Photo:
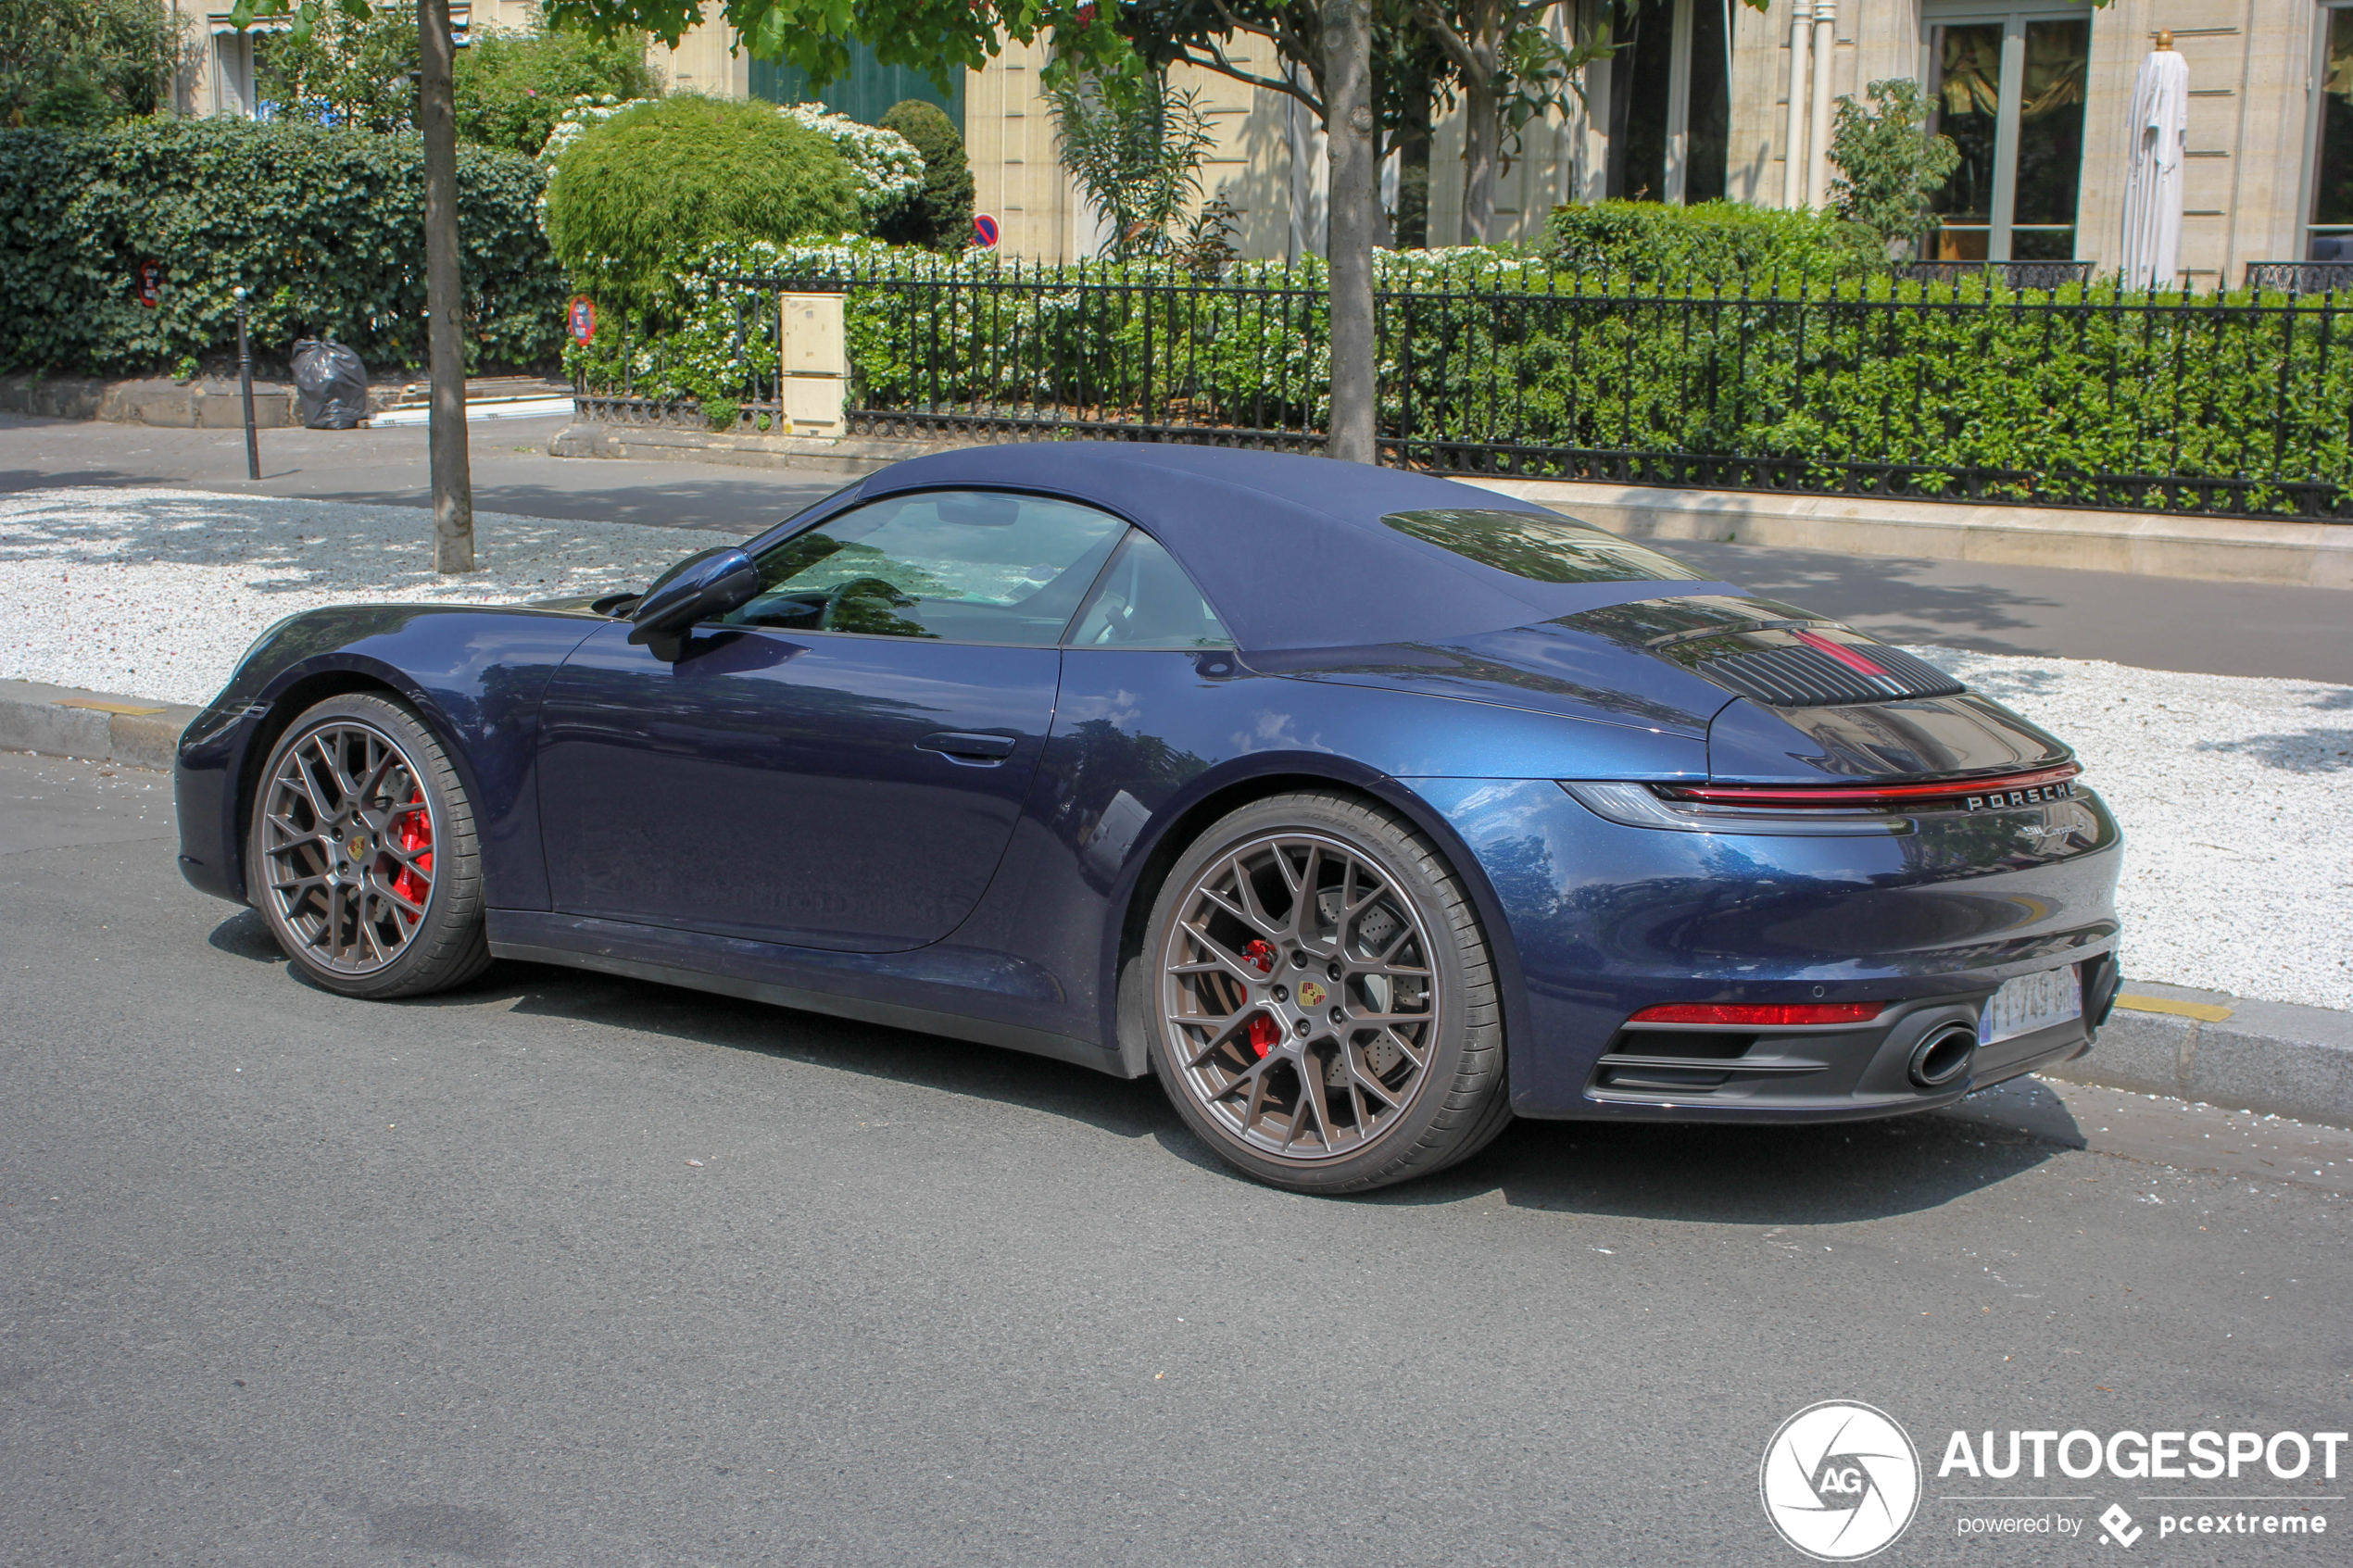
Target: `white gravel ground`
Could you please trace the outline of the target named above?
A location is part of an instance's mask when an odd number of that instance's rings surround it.
[[[2006,657],[1932,647],[1913,649],[2068,739],[2124,824],[2129,839],[2121,897],[2128,975],[2278,1001],[2353,1010],[2353,688],[2310,682],[2180,674],[2091,661]],[[429,518],[418,509],[145,489],[81,489],[0,495],[0,674],[191,704],[209,699],[260,628],[290,611],[333,603],[389,599],[492,602],[635,585],[714,538],[672,530],[482,514],[476,519],[482,571],[447,582],[431,573]]]
[[[494,513],[476,514],[478,571],[447,580],[432,572],[431,515],[422,509],[170,490],[77,488],[0,495],[0,677],[31,679],[183,703],[208,702],[260,629],[287,614],[332,604],[386,600],[493,603],[640,585],[682,557],[725,540],[717,535],[648,526],[551,521]]]
[[[2109,803],[2128,836],[2119,903],[2124,924],[2122,962],[2129,976],[2283,1002],[2353,1010],[2353,688],[2313,682],[2157,671],[2098,661],[1995,656],[1936,646],[1910,649],[2057,734],[2079,751],[2088,783]]]

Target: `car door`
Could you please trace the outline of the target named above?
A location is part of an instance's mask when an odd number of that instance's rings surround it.
[[[849,952],[902,950],[945,937],[977,904],[1009,843],[1053,716],[1062,633],[1126,525],[1077,503],[1000,492],[945,491],[882,497],[801,530],[761,553],[761,593],[723,621],[697,628],[673,663],[628,642],[625,624],[599,629],[560,669],[543,703],[540,808],[554,904],[558,911]]]

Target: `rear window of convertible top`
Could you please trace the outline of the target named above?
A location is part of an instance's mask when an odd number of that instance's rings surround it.
[[[1710,580],[1707,574],[1594,526],[1563,516],[1497,510],[1444,508],[1396,513],[1382,518],[1387,526],[1484,565],[1529,580],[1552,583]]]

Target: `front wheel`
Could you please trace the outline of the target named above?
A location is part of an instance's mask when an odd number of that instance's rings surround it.
[[[278,741],[265,766],[254,805],[247,856],[248,891],[283,952],[308,978],[326,989],[355,997],[385,998],[439,991],[472,978],[490,963],[474,822],[460,782],[442,746],[410,711],[381,696],[356,693],[322,701],[301,714]]]
[[[1501,1022],[1491,956],[1468,896],[1434,846],[1404,822],[1352,797],[1316,793],[1270,797],[1227,816],[1180,856],[1154,905],[1145,955],[1152,978],[1145,1020],[1154,1068],[1184,1121],[1230,1165],[1262,1182],[1303,1192],[1336,1194],[1374,1188],[1437,1171],[1482,1148],[1509,1121]]]

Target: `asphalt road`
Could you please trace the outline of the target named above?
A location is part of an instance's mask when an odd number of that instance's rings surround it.
[[[1525,1123],[1454,1173],[1369,1200],[1311,1201],[1243,1184],[1189,1143],[1154,1087],[986,1048],[552,969],[504,964],[459,995],[408,1004],[347,1003],[294,981],[251,915],[189,891],[172,871],[169,789],[158,776],[8,755],[0,771],[0,1560],[12,1564],[1301,1564],[1802,1563],[1771,1534],[1757,1499],[1758,1459],[1782,1420],[1818,1399],[1865,1399],[1904,1424],[1929,1469],[1917,1520],[1879,1562],[2119,1561],[2089,1519],[2115,1500],[2150,1524],[2149,1482],[1940,1482],[1936,1465],[1952,1430],[2346,1430],[2353,1385],[2347,1135],[2228,1123],[2158,1100],[2062,1101],[2034,1085],[1958,1114],[1813,1130],[1690,1131]],[[2334,1539],[2154,1537],[2138,1552],[2171,1563],[2343,1561]],[[2285,1495],[2259,1507],[2340,1520],[2347,1484],[2319,1479],[2165,1484],[2165,1494]],[[1959,1518],[2073,1517],[2079,1537],[1960,1538]],[[1989,1505],[1954,1498],[2054,1493],[2082,1499]]]
[[[1848,621],[1889,641],[1944,644],[1988,652],[2104,659],[2148,668],[2236,675],[2296,677],[2353,684],[2353,599],[2342,591],[1704,543],[1673,543],[1667,549],[1747,587]],[[0,417],[0,492],[65,484],[157,484],[419,507],[428,506],[425,431],[415,427],[350,432],[262,432],[263,481],[246,481],[242,433]],[[747,536],[842,483],[838,474],[697,464],[553,458],[544,449],[561,420],[478,422],[471,427],[471,468],[477,507],[525,515],[657,524]]]

